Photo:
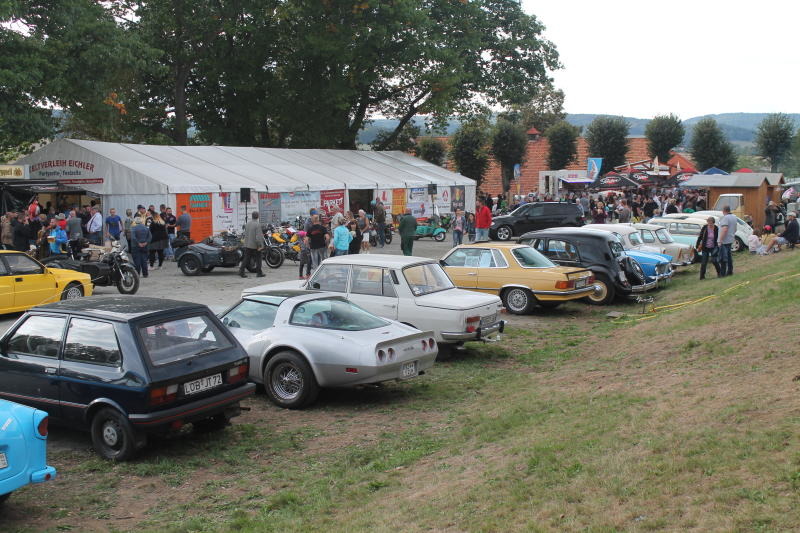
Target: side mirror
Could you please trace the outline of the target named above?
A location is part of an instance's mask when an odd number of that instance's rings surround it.
[[[442,259],[441,259],[438,261],[440,266],[445,267],[447,266],[446,262]]]
[[[320,284],[317,282],[313,282],[310,284],[312,289],[316,289],[316,290],[320,289]]]

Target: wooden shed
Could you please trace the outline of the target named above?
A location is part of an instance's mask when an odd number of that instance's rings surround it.
[[[736,212],[739,216],[748,215],[752,218],[754,227],[763,227],[765,216],[765,208],[770,200],[780,202],[782,187],[784,180],[782,173],[766,173],[742,172],[725,175],[717,174],[706,175],[698,174],[682,183],[681,187],[699,188],[707,190],[708,208],[713,209],[720,195],[725,194],[742,194],[744,203],[743,213]]]

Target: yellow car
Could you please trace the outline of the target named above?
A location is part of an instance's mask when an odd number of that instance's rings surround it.
[[[22,252],[0,250],[0,314],[24,311],[35,306],[60,300],[77,298],[92,295],[92,286],[90,275],[70,270],[49,268]]]
[[[594,291],[594,276],[590,270],[558,266],[530,246],[509,243],[481,242],[454,247],[440,262],[455,285],[460,288],[499,295],[508,311],[515,314],[529,313],[535,305],[545,308],[554,308],[566,301],[584,298]]]

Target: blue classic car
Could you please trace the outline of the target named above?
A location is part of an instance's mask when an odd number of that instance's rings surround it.
[[[22,316],[0,340],[0,397],[48,411],[54,420],[90,430],[95,449],[102,457],[113,460],[127,460],[145,444],[148,434],[170,432],[190,422],[196,430],[223,429],[232,417],[240,414],[239,401],[254,393],[255,385],[247,382],[249,359],[241,345],[206,306],[178,301],[129,297],[69,300],[32,309]]]
[[[0,399],[0,503],[6,501],[12,492],[30,483],[40,483],[55,478],[57,470],[46,464],[46,442],[48,431],[48,414],[43,411]]]

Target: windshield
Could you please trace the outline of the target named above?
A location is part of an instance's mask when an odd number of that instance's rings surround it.
[[[520,265],[525,268],[539,268],[556,266],[552,261],[531,247],[521,247],[512,249],[512,254]]]
[[[643,244],[642,238],[641,237],[638,232],[634,232],[627,235],[630,241],[633,245],[639,245]]]
[[[455,286],[438,263],[427,263],[420,265],[413,266],[403,270],[404,276],[412,292],[415,296],[419,296],[452,288]]]
[[[290,323],[294,325],[319,328],[349,331],[360,331],[382,327],[390,324],[390,322],[373,315],[349,301],[336,298],[323,298],[315,300],[307,301],[297,305],[292,312]]]
[[[661,243],[667,244],[675,242],[670,233],[665,229],[660,229],[655,231],[656,235]]]
[[[236,306],[222,317],[223,324],[231,328],[238,328],[250,331],[260,331],[272,327],[278,309],[277,305],[249,300],[244,300]]]
[[[198,315],[138,327],[145,350],[154,366],[159,366],[187,359],[221,349],[229,348],[233,345],[208,316]]]

